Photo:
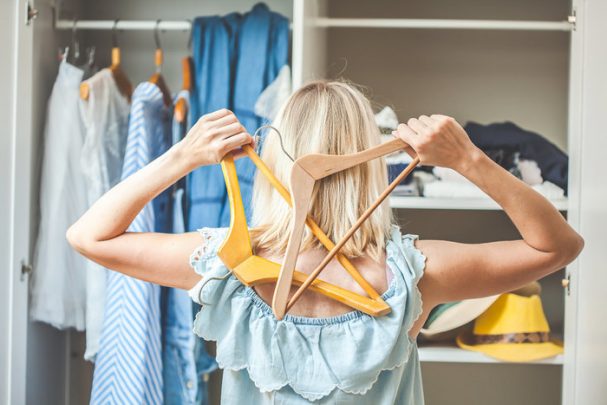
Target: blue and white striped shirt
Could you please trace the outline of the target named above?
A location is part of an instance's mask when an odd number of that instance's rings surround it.
[[[163,398],[160,286],[129,277],[116,272],[110,272],[107,288],[105,319],[94,373],[91,400],[91,404],[162,404]],[[133,94],[127,143],[122,174],[123,180],[140,169],[165,152],[171,146],[171,109],[164,105],[161,90],[154,84],[145,82],[138,85]],[[127,230],[133,232],[171,232],[170,187],[144,207]]]

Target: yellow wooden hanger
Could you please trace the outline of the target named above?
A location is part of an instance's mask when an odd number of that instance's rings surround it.
[[[382,193],[377,199],[361,216],[304,282],[299,288],[289,301],[289,294],[294,276],[294,269],[303,236],[303,226],[310,202],[315,182],[332,174],[339,172],[368,161],[409,147],[401,139],[395,139],[363,151],[347,155],[310,154],[301,157],[295,161],[291,171],[291,194],[294,208],[291,226],[291,232],[283,262],[272,300],[272,308],[275,315],[278,319],[282,319],[287,312],[305,291],[316,279],[320,273],[354,233],[393,190],[419,164],[420,160],[417,156]]]
[[[232,156],[226,156],[221,163],[227,189],[231,215],[230,226],[226,237],[218,251],[218,256],[240,281],[247,286],[276,282],[280,272],[280,264],[253,254],[251,242],[234,162]],[[390,307],[362,276],[345,256],[336,252],[338,261],[358,283],[368,295],[367,297],[324,281],[316,279],[310,282],[310,289],[373,316],[380,316],[390,312]],[[291,199],[288,191],[272,173],[251,146],[247,145],[242,148],[248,156],[286,202],[291,205]],[[327,250],[333,251],[336,246],[310,217],[306,216],[303,220]],[[302,284],[309,278],[306,274],[293,270],[292,279],[296,284]]]
[[[116,29],[119,20],[115,20],[112,30],[112,38],[113,44],[111,54],[111,64],[109,68],[110,69],[117,86],[119,90],[128,100],[130,102],[133,90],[133,87],[125,72],[121,69],[121,52],[118,45]],[[84,100],[88,100],[90,93],[90,89],[89,85],[86,81],[80,84],[80,97]]]

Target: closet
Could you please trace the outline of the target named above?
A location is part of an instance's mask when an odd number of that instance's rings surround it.
[[[419,346],[427,405],[454,404],[607,404],[607,328],[602,310],[607,303],[605,263],[607,259],[603,231],[607,223],[604,153],[607,148],[604,125],[607,102],[606,3],[601,0],[464,0],[460,1],[386,0],[265,0],[270,8],[292,19],[291,65],[294,88],[313,78],[346,78],[365,87],[377,110],[386,105],[393,107],[401,121],[417,115],[438,112],[454,116],[458,121],[487,123],[511,120],[522,127],[539,133],[569,154],[569,197],[553,202],[587,241],[584,252],[572,265],[542,280],[542,301],[553,333],[565,340],[565,355],[534,363],[504,363],[448,345]],[[0,73],[6,83],[0,98],[0,120],[4,125],[0,140],[0,255],[3,261],[0,273],[1,327],[5,331],[0,338],[0,404],[87,404],[93,367],[82,359],[84,340],[82,334],[56,330],[49,326],[27,320],[28,274],[37,231],[40,166],[46,105],[58,69],[57,49],[70,43],[74,18],[78,18],[77,34],[84,45],[95,45],[97,66],[108,66],[112,40],[111,25],[117,17],[125,24],[118,33],[124,69],[135,84],[147,79],[154,69],[154,25],[159,18],[165,22],[161,37],[165,59],[163,73],[171,90],[181,88],[181,58],[187,54],[188,20],[198,16],[249,10],[256,2],[242,0],[108,1],[76,0],[21,0],[0,3]],[[412,197],[392,197],[390,201],[403,230],[425,237],[470,242],[510,239],[519,236],[508,218],[491,200]],[[150,24],[128,25],[129,21],[146,21]]]

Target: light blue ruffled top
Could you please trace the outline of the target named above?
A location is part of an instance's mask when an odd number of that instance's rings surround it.
[[[381,295],[393,310],[387,315],[376,318],[355,310],[335,317],[316,318],[286,315],[283,320],[277,321],[269,307],[252,288],[244,286],[224,265],[215,253],[226,236],[227,228],[203,228],[197,229],[205,241],[190,255],[190,265],[204,278],[189,291],[191,298],[203,306],[194,320],[194,332],[206,340],[217,341],[217,362],[223,370],[222,404],[306,404],[312,402],[322,404],[407,404],[420,405],[424,403],[417,343],[409,337],[408,331],[421,313],[421,296],[417,286],[425,268],[425,256],[413,245],[417,235],[402,235],[395,225],[386,246],[387,265],[393,275],[387,290]]]

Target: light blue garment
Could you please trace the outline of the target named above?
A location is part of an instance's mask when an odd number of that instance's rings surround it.
[[[192,332],[193,314],[192,303],[186,291],[174,288],[166,288],[164,292],[165,303],[163,338],[163,361],[164,405],[192,405],[196,403],[196,396],[198,389],[194,351],[195,336]],[[180,179],[173,187],[173,233],[179,234],[185,232],[184,214],[183,205],[185,179]],[[182,139],[188,128],[188,119],[181,123],[173,116],[172,135],[172,144],[177,143]],[[185,101],[189,110],[189,91],[181,90],[175,98],[175,102],[181,98]]]
[[[255,103],[265,88],[273,82],[282,67],[289,62],[289,23],[287,18],[271,11],[264,3],[258,3],[245,15],[234,13],[221,17],[217,16],[196,18],[193,25],[193,53],[196,86],[192,94],[192,122],[196,122],[201,115],[222,108],[231,109],[251,134],[264,123],[263,119],[255,114]],[[196,169],[188,177],[188,222],[187,229],[191,231],[201,227],[216,227],[229,225],[230,216],[223,176],[219,164]],[[248,219],[251,212],[250,205],[255,167],[249,159],[239,159],[236,164],[242,196]]]
[[[244,15],[238,35],[238,45],[234,78],[232,110],[251,135],[265,122],[263,118],[255,114],[255,105],[263,90],[271,84],[277,76],[281,68],[287,64],[289,59],[289,20],[285,17],[270,10],[265,3],[257,3],[250,12]],[[249,158],[236,160],[236,168],[247,219],[251,217],[251,208],[252,188],[256,167]],[[219,226],[229,226],[230,212],[226,193],[223,205],[221,220]]]
[[[387,265],[392,274],[388,289],[381,295],[393,310],[383,317],[373,317],[356,310],[340,316],[324,318],[313,318],[287,315],[283,320],[277,321],[268,305],[249,287],[244,286],[225,266],[217,256],[217,249],[226,236],[226,228],[202,228],[198,230],[204,241],[190,256],[190,265],[204,278],[188,292],[194,301],[205,302],[194,321],[194,331],[205,339],[217,341],[217,361],[224,370],[222,388],[222,404],[302,404],[312,402],[323,404],[370,404],[377,405],[400,404],[422,405],[424,401],[417,344],[407,333],[422,311],[421,294],[416,286],[425,269],[425,256],[413,245],[417,235],[407,234],[403,236],[395,225],[386,247]]]
[[[233,14],[229,20],[218,16],[204,17],[199,17],[194,20],[192,36],[195,86],[191,95],[191,111],[190,120],[192,125],[204,114],[223,108],[231,108],[231,103],[233,76],[234,43],[237,32],[239,18],[237,14]],[[187,198],[187,229],[190,231],[203,226],[215,227],[220,226],[221,215],[226,199],[226,190],[220,165],[209,165],[197,168],[188,175]]]
[[[160,286],[129,277],[117,272],[109,272],[105,318],[94,372],[91,399],[91,404],[162,404],[163,398],[162,355],[160,300]],[[161,90],[154,84],[145,82],[138,85],[133,93],[126,150],[122,175],[122,180],[135,173],[167,150],[171,143],[170,108],[165,107]],[[172,228],[170,211],[171,201],[171,189],[167,189],[142,209],[127,230],[133,232],[170,232]]]

